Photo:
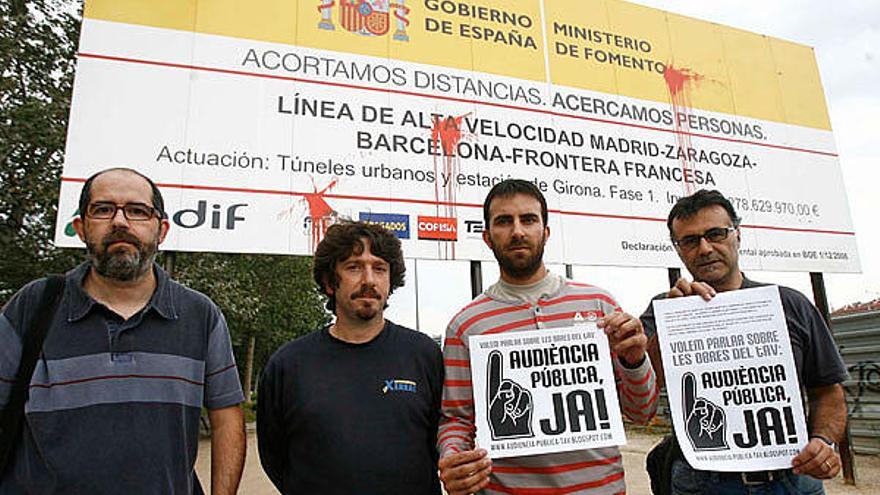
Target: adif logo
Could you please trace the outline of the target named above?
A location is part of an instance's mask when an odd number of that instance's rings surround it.
[[[68,237],[73,237],[77,235],[77,234],[73,226],[73,219],[81,215],[78,207],[72,216],[70,221],[65,225],[64,234]]]
[[[223,208],[220,204],[212,204],[210,213],[207,212],[207,201],[203,200],[198,200],[196,208],[182,209],[172,214],[171,218],[174,223],[179,226],[188,229],[192,229],[200,227],[209,221],[211,229],[218,230],[222,229],[229,230],[235,230],[237,222],[243,221],[246,219],[236,211],[249,205],[245,204],[233,204],[225,209],[225,214]]]
[[[250,205],[241,203],[228,206],[217,204],[212,204],[210,213],[208,209],[208,202],[204,200],[198,200],[195,208],[181,209],[169,214],[169,219],[176,225],[185,229],[194,229],[202,227],[208,227],[213,230],[235,230],[238,223],[246,220],[241,210]],[[70,221],[65,225],[64,234],[69,237],[73,237],[77,235],[73,225],[73,219],[81,215],[78,208],[71,217]]]
[[[384,394],[394,391],[415,393],[417,390],[417,385],[415,381],[394,379],[392,380],[385,380],[382,390]]]

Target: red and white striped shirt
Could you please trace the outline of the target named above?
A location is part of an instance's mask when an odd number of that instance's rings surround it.
[[[449,324],[443,350],[446,374],[443,390],[442,411],[438,436],[439,455],[474,449],[475,426],[468,337],[485,334],[558,328],[572,325],[575,314],[603,316],[619,309],[617,304],[607,292],[594,286],[565,281],[556,293],[542,296],[534,304],[522,301],[502,300],[491,288],[460,311]],[[624,471],[618,447],[594,449],[494,460],[489,485],[483,492],[490,494],[541,495],[580,494],[613,495],[625,493]],[[647,357],[639,368],[630,369],[622,366],[617,358],[613,358],[620,404],[624,414],[635,422],[646,423],[656,413],[658,393],[653,369]]]

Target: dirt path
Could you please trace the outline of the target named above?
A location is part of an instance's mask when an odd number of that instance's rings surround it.
[[[621,448],[626,474],[627,490],[630,495],[650,495],[650,485],[648,475],[644,468],[646,455],[652,446],[661,439],[662,435],[628,431],[627,435],[629,443]],[[880,485],[880,456],[856,456],[857,478],[857,487],[845,485],[841,477],[826,483],[826,495],[875,495]],[[243,477],[239,493],[243,495],[272,495],[278,493],[264,473],[260,465],[257,449],[255,431],[248,431],[248,454]],[[201,440],[196,469],[207,493],[210,493],[210,440]]]

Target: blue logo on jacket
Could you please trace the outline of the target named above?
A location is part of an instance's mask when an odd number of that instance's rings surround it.
[[[417,390],[417,385],[415,381],[407,380],[392,379],[390,380],[385,380],[382,390],[385,395],[393,391],[400,392],[406,392],[415,393]]]

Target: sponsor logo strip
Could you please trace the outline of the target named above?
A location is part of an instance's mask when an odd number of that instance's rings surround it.
[[[426,240],[449,240],[453,241],[457,240],[457,219],[448,217],[418,216],[418,238]]]
[[[371,212],[359,212],[359,220],[366,223],[379,225],[393,233],[400,239],[410,239],[410,229],[409,216],[404,214],[377,213]]]

